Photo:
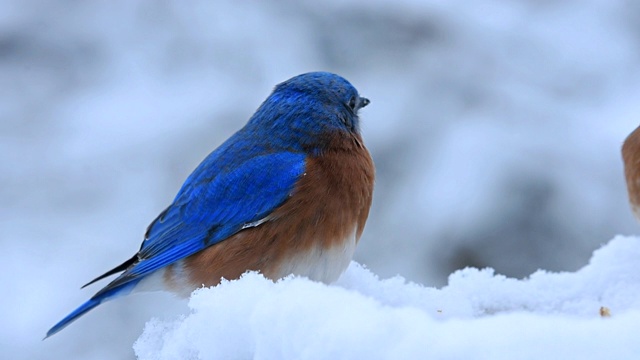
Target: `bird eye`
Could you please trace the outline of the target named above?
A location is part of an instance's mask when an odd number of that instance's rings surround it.
[[[351,97],[348,103],[349,108],[354,111],[355,111],[357,101],[355,96]]]

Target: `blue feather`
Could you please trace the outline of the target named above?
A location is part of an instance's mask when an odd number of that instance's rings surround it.
[[[45,339],[62,330],[80,317],[99,305],[103,302],[112,298],[129,294],[136,284],[132,282],[124,286],[110,290],[112,291],[107,292],[100,296],[95,296],[84,303],[52,327],[46,334]]]
[[[292,191],[296,182],[305,170],[305,155],[286,152],[279,152],[257,156],[252,156],[231,170],[222,169],[214,175],[210,173],[211,167],[199,167],[189,178],[170,207],[152,223],[138,255],[140,260],[98,293],[98,295],[127,283],[138,279],[219,242],[241,230],[247,224],[264,218],[287,199]],[[214,151],[203,163],[211,161],[216,164],[215,158],[221,155]]]

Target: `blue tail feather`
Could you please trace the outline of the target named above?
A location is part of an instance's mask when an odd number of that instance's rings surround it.
[[[100,292],[95,296],[88,300],[56,324],[47,332],[45,337],[43,340],[55,334],[63,329],[82,316],[105,301],[110,300],[115,297],[128,294],[139,281],[133,281],[102,293]]]
[[[45,339],[58,332],[89,311],[99,305],[100,305],[103,299],[90,299],[68,315],[63,319],[53,326],[46,334]]]

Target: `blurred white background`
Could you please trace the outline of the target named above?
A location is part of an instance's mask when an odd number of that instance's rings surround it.
[[[5,295],[1,312],[0,347],[6,359],[134,359],[131,346],[150,317],[168,318],[186,311],[186,304],[162,293],[133,296],[105,304],[46,342],[40,341],[48,328],[99,289],[99,285],[80,291],[80,285],[130,257],[138,249],[146,225],[169,203],[188,174],[212,150],[244,123],[276,84],[302,72],[324,70],[342,74],[373,102],[361,113],[364,136],[378,168],[373,210],[355,258],[383,278],[399,274],[427,286],[443,286],[450,272],[466,266],[492,267],[502,274],[521,278],[538,269],[571,271],[585,265],[592,251],[615,235],[640,233],[628,209],[619,151],[623,139],[640,121],[640,4],[631,0],[515,1],[279,1],[69,1],[7,0],[0,2],[0,236],[2,247],[0,269]]]

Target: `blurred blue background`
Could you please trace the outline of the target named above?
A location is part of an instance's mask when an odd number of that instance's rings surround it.
[[[508,276],[524,277],[536,270],[573,271],[586,264],[592,251],[617,234],[639,233],[628,208],[619,152],[624,137],[640,123],[640,3],[629,0],[517,1],[292,1],[71,1],[5,0],[0,3],[0,259],[0,271],[5,295],[2,300],[0,341],[3,357],[14,359],[134,359],[131,346],[150,317],[168,318],[187,311],[184,303],[164,294],[144,294],[107,303],[46,342],[40,341],[49,327],[99,289],[99,285],[80,291],[79,286],[130,257],[138,249],[145,227],[172,199],[184,179],[206,155],[243,124],[276,84],[302,72],[323,70],[340,73],[373,102],[361,113],[364,137],[378,168],[373,209],[355,258],[384,278],[398,274],[428,286],[444,286],[449,273],[464,266],[491,267]]]

